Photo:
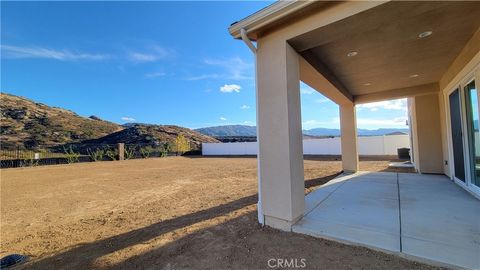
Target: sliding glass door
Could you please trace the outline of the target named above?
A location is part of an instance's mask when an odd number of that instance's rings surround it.
[[[471,169],[470,171],[471,175],[470,179],[469,184],[474,185],[477,187],[480,187],[480,149],[479,114],[479,98],[477,88],[476,90],[475,80],[472,80],[464,86],[464,89],[466,100],[467,125],[469,134],[468,135],[468,144],[470,156],[470,165]]]
[[[465,183],[465,169],[464,150],[462,128],[462,116],[460,94],[460,89],[455,89],[449,96],[450,114],[453,154],[454,174],[455,178]]]

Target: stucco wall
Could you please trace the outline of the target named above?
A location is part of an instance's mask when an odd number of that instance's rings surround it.
[[[413,98],[413,104],[414,108],[413,113],[413,122],[415,134],[414,141],[415,164],[418,171],[422,173],[444,173],[443,158],[443,151],[440,118],[439,94],[431,94],[429,95],[417,96]]]
[[[392,135],[390,136],[380,136],[358,137],[358,146],[360,155],[397,155],[397,148],[410,148],[409,135]],[[241,142],[237,143],[202,143],[202,154],[206,156],[211,155],[256,155],[257,153],[258,146],[256,142]],[[341,155],[341,141],[339,137],[334,138],[316,139],[303,140],[303,153],[306,155]]]

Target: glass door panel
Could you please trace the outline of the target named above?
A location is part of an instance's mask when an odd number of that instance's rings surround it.
[[[466,97],[467,111],[467,122],[469,133],[469,146],[471,158],[470,159],[472,176],[471,179],[471,184],[475,185],[480,188],[480,148],[479,115],[479,106],[478,93],[475,85],[475,81],[472,81],[464,87]]]
[[[450,115],[453,150],[454,172],[454,176],[459,180],[465,182],[465,173],[464,152],[462,130],[462,118],[461,113],[460,92],[458,88],[449,95]]]

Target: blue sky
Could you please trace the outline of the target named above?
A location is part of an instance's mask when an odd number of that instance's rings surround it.
[[[233,39],[226,30],[230,24],[266,6],[271,2],[235,1],[215,2],[1,2],[1,91],[22,96],[50,105],[69,109],[83,116],[96,115],[103,119],[119,123],[134,122],[161,124],[173,124],[193,128],[218,125],[235,124],[255,125],[254,58],[244,43]],[[307,86],[301,83],[302,119],[304,129],[319,127],[338,128],[338,106]],[[384,127],[405,128],[405,100],[363,105],[357,109],[358,127],[370,129]]]

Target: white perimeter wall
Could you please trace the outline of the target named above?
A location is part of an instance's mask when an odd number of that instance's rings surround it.
[[[358,137],[359,155],[397,155],[397,148],[410,148],[409,135],[390,135],[388,136],[374,136]],[[202,154],[207,156],[210,155],[257,155],[257,142],[237,142],[235,143],[202,143]],[[334,137],[336,138],[313,139],[303,140],[303,153],[306,155],[341,155],[341,146],[340,137]]]

